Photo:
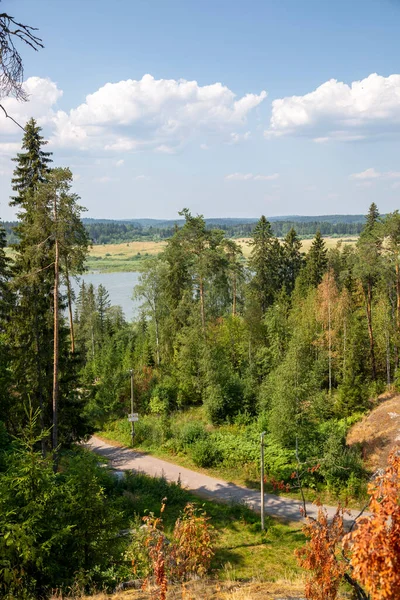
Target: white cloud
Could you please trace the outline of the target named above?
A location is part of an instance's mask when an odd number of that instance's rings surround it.
[[[362,172],[356,173],[350,175],[350,179],[359,180],[373,179],[380,178],[381,176],[382,175],[373,168],[369,168]]]
[[[22,126],[32,115],[44,129],[52,147],[70,147],[76,150],[90,150],[114,152],[127,152],[147,149],[167,153],[174,153],[191,141],[201,136],[205,143],[209,141],[231,142],[238,135],[237,141],[248,138],[248,131],[243,134],[239,131],[246,126],[250,113],[268,96],[264,90],[259,94],[248,94],[238,99],[233,91],[219,83],[201,86],[196,81],[156,79],[150,75],[145,75],[139,80],[128,79],[114,83],[107,83],[92,94],[87,95],[85,102],[67,111],[57,109],[57,103],[63,92],[49,79],[30,77],[23,86],[31,98],[28,103],[20,103],[11,97],[3,100],[4,107]],[[19,137],[20,132],[15,124],[5,118],[1,123],[3,135]],[[6,144],[14,140],[3,138]]]
[[[142,174],[143,175],[137,175],[135,178],[135,180],[150,180],[150,177]]]
[[[225,180],[229,180],[244,181],[248,180],[261,181],[271,181],[275,180],[279,178],[279,173],[275,173],[270,175],[255,175],[252,173],[241,173],[237,172],[235,173],[229,174],[225,176]]]
[[[155,151],[160,153],[167,154],[173,154],[177,151],[174,148],[165,144],[161,144],[155,148]]]
[[[243,134],[241,134],[237,132],[232,132],[230,135],[230,143],[232,144],[236,144],[242,141],[246,141],[251,138],[251,133],[252,132],[248,131]]]
[[[205,151],[209,149],[209,146],[207,144],[203,143],[200,145],[200,149],[204,150]]]
[[[252,173],[243,174],[245,173],[233,173],[225,176],[225,180],[233,180],[242,181],[252,179],[255,177]]]
[[[365,189],[371,188],[374,184],[374,182],[372,181],[360,181],[356,183],[356,187],[360,188]]]
[[[375,73],[360,81],[355,81],[348,85],[333,79],[326,82],[313,91],[302,96],[294,96],[277,99],[272,102],[272,114],[269,128],[265,133],[266,137],[276,137],[286,135],[306,136],[321,144],[329,140],[354,141],[400,133],[400,74],[395,74],[385,77]]]
[[[118,169],[119,168],[123,166],[125,161],[123,160],[125,159],[120,159],[115,162],[115,165]]]
[[[349,178],[353,180],[370,180],[385,179],[383,180],[400,179],[400,172],[393,171],[381,172],[378,171],[374,168],[369,168],[364,171],[357,173],[351,174]]]
[[[254,176],[254,180],[272,181],[278,179],[279,177],[279,173],[273,173],[275,174],[267,175],[256,175]]]

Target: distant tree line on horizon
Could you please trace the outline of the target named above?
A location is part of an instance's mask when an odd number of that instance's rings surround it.
[[[145,226],[138,222],[83,220],[86,231],[93,244],[121,243],[141,240],[145,238],[153,241],[171,238],[180,224],[172,221],[157,223]],[[291,228],[295,228],[297,233],[300,237],[313,237],[319,230],[323,236],[343,236],[360,235],[364,225],[363,221],[353,222],[353,216],[349,214],[349,222],[342,220],[340,222],[287,220],[271,221],[271,226],[273,234],[278,237],[285,237]],[[206,229],[222,229],[228,237],[233,238],[248,237],[252,236],[257,222],[237,222],[233,220],[213,219],[206,220]],[[15,230],[16,222],[6,221],[2,223],[6,232],[7,245],[14,244],[19,241]]]

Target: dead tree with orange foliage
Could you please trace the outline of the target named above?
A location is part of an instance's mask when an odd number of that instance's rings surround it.
[[[305,547],[295,551],[299,564],[309,572],[306,582],[305,591],[306,598],[310,600],[336,600],[339,590],[340,583],[344,580],[352,586],[356,600],[368,600],[369,596],[358,583],[351,572],[349,561],[342,551],[342,542],[344,535],[344,524],[343,517],[346,511],[343,507],[339,506],[332,520],[330,522],[326,510],[319,506],[317,518],[307,517],[303,530],[309,540]]]
[[[357,527],[344,538],[344,547],[351,552],[351,564],[354,576],[368,591],[372,596],[374,600],[398,600],[400,596],[400,450],[392,452],[388,460],[388,465],[384,472],[373,480],[369,485],[368,491],[371,498],[370,507],[372,515],[360,518],[357,522]]]
[[[331,523],[324,509],[319,508],[317,520],[307,516],[304,531],[309,538],[305,547],[296,552],[300,565],[310,572],[306,584],[306,597],[310,600],[336,600],[339,590],[339,586],[342,579],[351,585],[358,600],[398,600],[400,596],[400,451],[396,450],[389,456],[388,465],[384,472],[374,478],[368,487],[370,516],[359,516],[349,531],[345,536],[343,521],[344,508],[339,507]]]

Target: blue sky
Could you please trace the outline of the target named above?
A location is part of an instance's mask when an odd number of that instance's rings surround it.
[[[75,176],[75,187],[92,218],[173,218],[183,206],[209,217],[305,214],[364,213],[373,200],[383,213],[399,208],[400,180],[399,150],[400,132],[400,70],[398,62],[400,46],[400,0],[265,0],[261,1],[203,0],[2,0],[1,8],[21,21],[38,27],[46,48],[37,53],[23,47],[26,85],[31,101],[22,105],[10,97],[1,101],[21,123],[33,115],[42,126],[57,165],[70,166]],[[8,205],[12,168],[11,157],[19,150],[20,130],[0,117],[0,216],[7,220],[15,215]]]

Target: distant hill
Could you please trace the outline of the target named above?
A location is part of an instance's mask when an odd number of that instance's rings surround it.
[[[144,239],[157,241],[170,238],[173,234],[176,226],[180,227],[185,223],[184,219],[167,220],[146,218],[138,219],[104,219],[84,218],[83,222],[91,239],[94,244],[119,243],[142,240]],[[331,236],[338,237],[359,235],[365,222],[365,217],[361,215],[330,215],[312,216],[291,215],[269,217],[274,235],[283,238],[293,226],[300,238],[309,238],[314,236],[318,229],[323,236]],[[238,218],[223,217],[219,218],[205,218],[208,229],[218,228],[223,230],[228,238],[245,238],[251,236],[258,218]],[[13,228],[16,224],[12,222],[4,222],[8,244],[16,243],[17,239]]]
[[[365,215],[325,215],[313,216],[289,215],[287,216],[277,216],[267,217],[270,222],[278,222],[308,223],[312,222],[336,224],[343,223],[358,223],[363,224],[365,221]],[[129,219],[104,219],[84,218],[83,222],[88,224],[99,223],[114,223],[137,224],[144,228],[167,228],[175,224],[180,225],[184,224],[184,219],[179,218],[175,219],[153,219],[149,218]],[[247,224],[256,223],[260,217],[248,218],[239,218],[221,217],[219,218],[206,218],[206,224],[215,226]]]

